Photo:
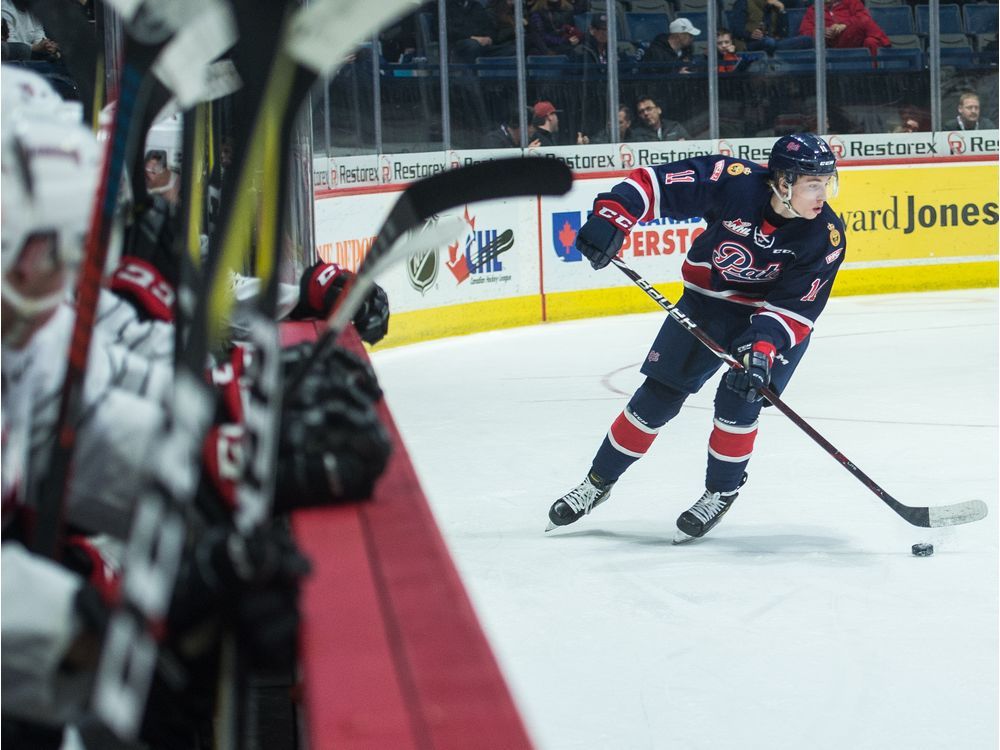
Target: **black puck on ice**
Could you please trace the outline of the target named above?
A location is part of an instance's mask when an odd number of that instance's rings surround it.
[[[911,550],[914,556],[924,557],[933,555],[934,549],[933,545],[929,543],[918,543],[912,545]]]

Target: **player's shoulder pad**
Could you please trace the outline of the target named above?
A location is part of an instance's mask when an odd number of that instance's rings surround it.
[[[767,170],[754,162],[722,155],[707,157],[702,157],[706,162],[706,177],[710,182],[741,183],[754,174],[766,176]]]

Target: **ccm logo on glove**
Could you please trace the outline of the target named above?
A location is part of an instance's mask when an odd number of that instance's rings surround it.
[[[595,203],[595,213],[623,230],[627,232],[634,226],[637,219],[630,214],[619,204],[609,201],[600,200]]]

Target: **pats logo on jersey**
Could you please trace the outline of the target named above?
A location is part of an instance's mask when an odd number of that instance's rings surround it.
[[[754,257],[750,250],[738,243],[726,241],[719,244],[713,251],[712,264],[727,280],[738,282],[763,282],[773,280],[779,276],[783,264],[776,262],[768,263],[766,267],[760,268],[754,265]]]
[[[559,259],[565,262],[577,262],[582,260],[582,255],[575,245],[575,241],[581,225],[581,216],[579,210],[569,212],[555,212],[552,216],[552,237],[555,253]]]
[[[751,222],[738,218],[736,219],[723,221],[723,226],[730,231],[739,236],[744,237],[749,236],[752,230],[752,226]]]

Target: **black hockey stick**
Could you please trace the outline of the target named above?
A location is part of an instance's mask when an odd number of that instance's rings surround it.
[[[988,508],[982,500],[970,500],[941,506],[917,507],[905,505],[891,496],[777,396],[770,388],[759,388],[760,394],[802,430],[898,515],[912,525],[922,527],[936,527],[960,525],[980,520],[987,516]],[[688,316],[618,257],[610,259],[614,264],[677,322],[731,368],[743,370],[743,365],[706,333]]]
[[[388,264],[414,250],[406,243],[398,242],[406,233],[419,227],[439,213],[475,202],[521,196],[566,194],[572,185],[572,172],[561,161],[534,157],[519,157],[478,163],[449,170],[415,182],[405,189],[385,220],[356,275],[344,288],[328,320],[328,328],[321,336],[310,357],[302,364],[289,385],[290,390],[296,388],[313,363],[329,353],[335,344],[337,336],[356,311],[375,282],[375,276]]]
[[[152,74],[153,66],[185,24],[204,24],[205,16],[198,12],[199,0],[183,0],[168,8],[154,0],[147,0],[137,6],[121,3],[132,12],[127,19],[125,51],[118,90],[118,102],[106,149],[101,179],[85,244],[85,253],[77,286],[76,315],[71,337],[66,372],[61,392],[55,439],[48,464],[47,472],[36,499],[38,511],[32,547],[37,553],[52,557],[57,556],[62,532],[63,508],[69,488],[72,459],[76,440],[76,426],[83,407],[83,383],[96,316],[99,295],[117,208],[122,177],[134,162],[143,135],[142,126],[147,105],[158,84]]]

